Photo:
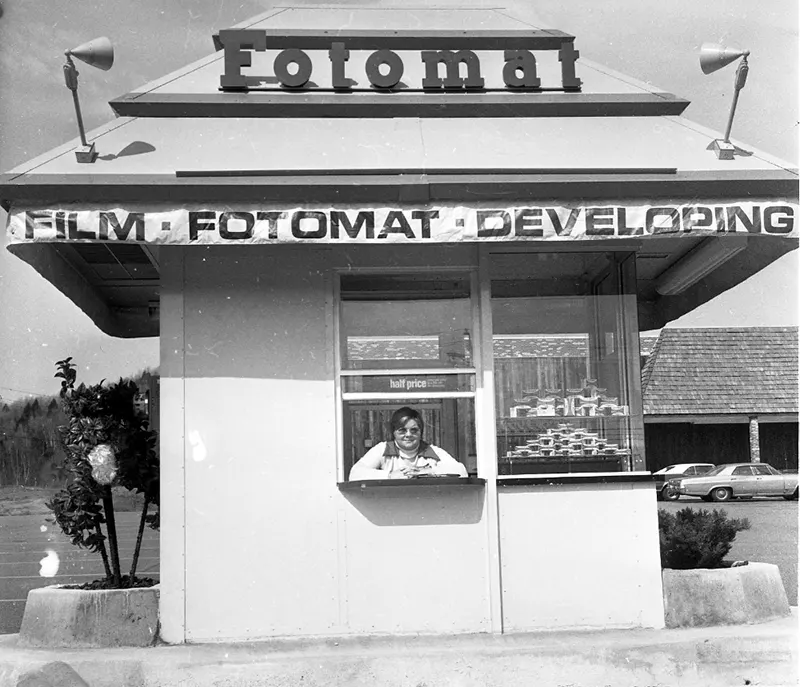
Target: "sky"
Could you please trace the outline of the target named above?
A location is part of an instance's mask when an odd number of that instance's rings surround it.
[[[718,42],[751,50],[750,73],[738,106],[731,137],[798,166],[798,0],[771,0],[766,4],[743,0],[605,0],[483,0],[415,0],[414,6],[506,7],[515,15],[575,34],[582,57],[657,86],[692,101],[684,116],[716,130],[724,129],[730,105],[734,66],[705,77],[698,66],[698,50],[703,41]],[[87,131],[113,119],[108,101],[213,52],[212,34],[279,5],[307,6],[321,3],[295,1],[276,3],[242,0],[0,0],[0,168],[2,172],[77,137],[77,129],[71,97],[63,82],[64,51],[99,36],[109,36],[115,47],[115,66],[107,73],[78,63],[81,105]],[[158,339],[121,340],[102,334],[73,303],[6,249],[3,230],[0,265],[0,398],[7,401],[33,394],[57,394],[54,362],[70,355],[78,366],[79,380],[90,383],[129,375],[158,365]],[[793,251],[745,282],[667,326],[796,326],[798,322],[798,251]],[[327,6],[402,6],[402,2],[327,1]],[[0,209],[0,227],[6,224]]]

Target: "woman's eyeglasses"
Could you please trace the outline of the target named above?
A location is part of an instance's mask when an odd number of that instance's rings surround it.
[[[403,434],[420,435],[420,428],[401,428],[395,431],[395,433],[399,434]]]

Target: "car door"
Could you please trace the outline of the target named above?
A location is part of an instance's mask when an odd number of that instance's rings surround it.
[[[761,496],[781,496],[784,492],[784,478],[782,474],[775,474],[770,466],[764,465],[754,465],[752,468],[756,474],[756,483],[755,494]]]
[[[754,496],[756,488],[756,477],[751,466],[736,466],[731,473],[730,483],[732,490],[734,496]]]

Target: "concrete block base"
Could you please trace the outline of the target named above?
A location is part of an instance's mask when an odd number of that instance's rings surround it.
[[[777,565],[762,563],[751,563],[746,566],[716,569],[678,570],[666,569],[662,570],[665,617],[665,625],[669,628],[758,623],[790,615],[790,607]]]
[[[31,590],[28,594],[19,635],[19,645],[34,647],[89,647],[150,646],[155,643],[158,635],[158,612],[159,590],[157,585],[153,587],[116,590],[88,590],[66,589],[59,586],[53,586]]]

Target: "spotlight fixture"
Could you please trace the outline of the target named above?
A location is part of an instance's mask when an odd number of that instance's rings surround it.
[[[72,92],[81,141],[81,146],[76,152],[76,158],[79,163],[93,163],[97,157],[94,143],[88,144],[86,140],[84,128],[77,91],[78,87],[78,72],[72,59],[74,57],[90,65],[106,71],[113,65],[114,55],[113,46],[108,38],[100,37],[70,50],[65,51],[66,63],[63,67],[66,85]]]
[[[726,66],[737,59],[742,58],[735,75],[734,88],[734,93],[724,138],[722,140],[716,139],[711,146],[719,159],[731,161],[734,157],[735,148],[730,142],[730,133],[740,91],[744,88],[749,70],[747,59],[751,51],[723,47],[718,44],[706,43],[701,46],[700,55],[700,65],[704,74],[710,74]]]

